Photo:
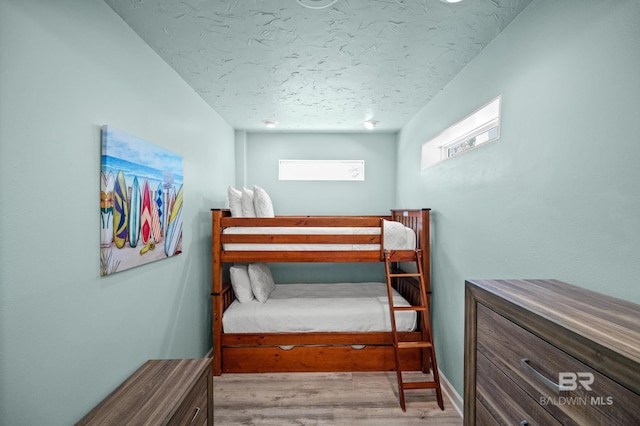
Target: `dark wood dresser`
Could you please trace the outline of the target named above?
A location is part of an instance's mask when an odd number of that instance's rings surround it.
[[[211,359],[204,359],[154,360],[148,361],[98,405],[77,423],[77,425],[198,425],[213,425],[213,401]]]
[[[497,425],[640,425],[640,306],[555,280],[478,280],[465,282],[465,322],[464,425]]]

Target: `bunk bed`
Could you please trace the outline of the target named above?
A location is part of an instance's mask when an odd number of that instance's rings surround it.
[[[223,317],[236,298],[229,276],[229,267],[234,264],[286,262],[384,262],[386,220],[398,222],[415,231],[416,245],[423,253],[423,267],[428,295],[430,294],[429,217],[430,209],[404,210],[392,210],[389,216],[284,216],[253,218],[232,217],[229,209],[212,209],[212,261],[213,367],[214,376],[226,373],[378,371],[391,371],[395,369],[391,332],[382,331],[296,332],[225,332],[223,325]],[[419,304],[419,286],[413,278],[394,278],[393,288],[411,304]],[[403,369],[429,371],[429,358],[427,352],[416,348],[406,355]],[[417,340],[426,331],[416,329],[400,333],[400,340]],[[357,228],[365,232],[343,233],[343,228]],[[329,233],[314,233],[312,229],[329,228]],[[281,233],[276,231],[294,228],[294,233]],[[403,265],[393,264],[398,269]]]

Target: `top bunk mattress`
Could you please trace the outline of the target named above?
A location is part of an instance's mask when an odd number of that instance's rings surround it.
[[[224,333],[280,333],[303,332],[391,332],[386,283],[340,283],[338,284],[278,284],[265,303],[254,300],[243,303],[235,300],[224,313],[222,319]],[[397,331],[414,331],[417,326],[417,316],[415,311],[401,311],[396,313]],[[395,306],[409,306],[408,302],[397,292],[393,289],[393,297]]]
[[[388,250],[412,250],[416,248],[416,235],[414,231],[399,222],[384,220],[383,227],[230,227],[224,229],[223,234],[228,235],[379,235],[384,232],[384,248]],[[223,244],[223,249],[227,251],[346,251],[369,250],[380,250],[380,244],[350,244],[342,243],[336,244],[332,243],[312,244],[285,244],[233,243]]]

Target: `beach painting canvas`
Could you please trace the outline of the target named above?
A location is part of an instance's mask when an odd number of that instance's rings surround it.
[[[101,232],[100,245],[100,276],[108,275],[148,263],[177,255],[182,251],[183,174],[182,157],[151,143],[110,126],[103,126],[102,131],[101,189],[100,198]]]

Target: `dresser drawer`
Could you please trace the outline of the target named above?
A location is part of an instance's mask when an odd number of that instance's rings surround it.
[[[477,400],[487,411],[491,417],[487,418],[486,413],[479,412],[476,408],[476,426],[485,425],[489,426],[497,424],[506,425],[526,425],[533,426],[537,425],[552,426],[561,425],[558,421],[532,398],[528,395],[481,353],[477,355],[477,376],[476,380],[477,394]]]
[[[483,356],[509,379],[514,385],[536,403],[538,407],[542,407],[563,424],[582,425],[586,424],[623,425],[640,424],[640,396],[629,390],[589,367],[547,342],[479,303],[477,303],[477,338],[478,364],[485,362]],[[477,367],[478,387],[482,386],[483,375],[480,364]],[[564,389],[558,387],[561,373],[564,378],[563,383]],[[488,393],[478,392],[486,397],[497,390],[493,389]],[[509,393],[518,391],[511,389]]]
[[[495,419],[479,400],[475,399],[475,421],[473,424],[478,426],[489,425],[495,425],[500,424]],[[465,424],[470,424],[471,422],[466,421]]]
[[[198,381],[194,387],[189,393],[172,418],[168,425],[172,426],[201,425],[205,423],[208,416],[207,391],[207,387],[208,381],[207,377],[203,375]]]
[[[212,424],[213,417],[211,388],[212,384],[211,359],[149,360],[76,424],[79,425],[106,426],[121,425],[195,425]]]

